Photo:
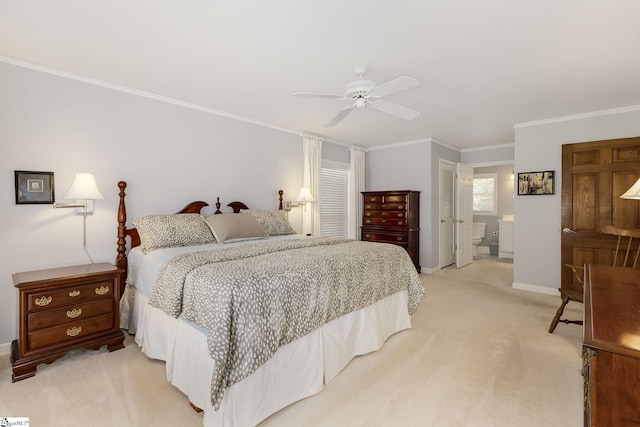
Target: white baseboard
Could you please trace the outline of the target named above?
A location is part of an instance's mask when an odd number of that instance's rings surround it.
[[[0,344],[0,356],[4,356],[5,355],[10,354],[11,348],[11,343],[4,343]]]
[[[421,267],[421,273],[432,274],[436,272],[441,270],[440,266],[436,266],[436,267],[427,268],[425,267]]]
[[[542,286],[520,283],[516,282],[512,282],[512,288],[517,289],[524,290],[538,293],[556,296],[561,295],[557,288],[550,288]]]

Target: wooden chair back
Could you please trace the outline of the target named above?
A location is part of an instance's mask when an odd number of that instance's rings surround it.
[[[616,248],[612,264],[614,266],[618,265],[618,258],[625,257],[619,266],[626,267],[636,268],[637,263],[640,252],[640,248],[636,248],[634,257],[633,258],[633,263],[630,267],[628,264],[629,258],[632,251],[632,243],[633,239],[640,239],[640,229],[623,229],[609,225],[602,228],[602,232],[611,235],[617,236],[617,241]],[[625,249],[623,241],[627,240]]]

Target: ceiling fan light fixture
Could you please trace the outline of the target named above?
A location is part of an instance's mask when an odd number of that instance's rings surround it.
[[[356,80],[349,83],[345,86],[345,97],[356,100],[356,99],[370,96],[375,83],[370,80]]]
[[[358,108],[366,108],[368,103],[373,108],[383,112],[408,121],[413,120],[420,116],[420,112],[404,106],[382,99],[383,97],[412,88],[419,86],[420,82],[414,78],[407,76],[401,76],[378,85],[374,82],[363,78],[368,70],[366,66],[361,65],[355,68],[357,79],[346,84],[343,95],[328,93],[306,92],[295,92],[293,96],[323,98],[332,98],[340,101],[345,100],[351,100],[353,103],[340,109],[329,122],[324,125],[326,127],[332,127],[336,125],[346,117],[351,110]]]

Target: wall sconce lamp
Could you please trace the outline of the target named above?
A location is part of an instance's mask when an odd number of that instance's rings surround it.
[[[636,199],[636,200],[640,199],[640,177],[627,191],[620,196],[620,198],[627,199]]]
[[[283,210],[287,212],[291,211],[292,207],[305,206],[305,213],[306,211],[306,204],[309,202],[314,202],[315,200],[310,191],[309,187],[302,187],[297,197],[296,201],[283,201]]]
[[[305,208],[305,213],[306,211],[306,207],[307,203],[316,201],[315,200],[315,199],[311,193],[309,188],[307,187],[302,187],[299,193],[296,201],[299,205],[303,205]]]
[[[77,203],[63,204],[55,203],[53,208],[76,208],[76,214],[83,214],[83,247],[92,264],[94,263],[86,247],[86,222],[87,214],[93,211],[93,200],[104,199],[104,195],[100,191],[96,182],[95,175],[91,173],[77,173],[74,181],[70,189],[64,196],[65,199],[75,199]]]

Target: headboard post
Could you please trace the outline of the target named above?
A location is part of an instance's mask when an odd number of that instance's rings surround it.
[[[279,190],[278,192],[279,196],[279,206],[278,210],[283,210],[283,190]]]
[[[126,242],[125,238],[126,234],[126,209],[124,200],[125,196],[125,189],[128,184],[124,181],[118,182],[120,200],[119,201],[118,214],[117,218],[118,222],[117,237],[118,237],[117,244],[117,249],[116,266],[125,271],[123,278],[126,277],[127,265],[127,259],[125,254],[126,250]],[[124,283],[121,283],[121,296],[124,291]]]

